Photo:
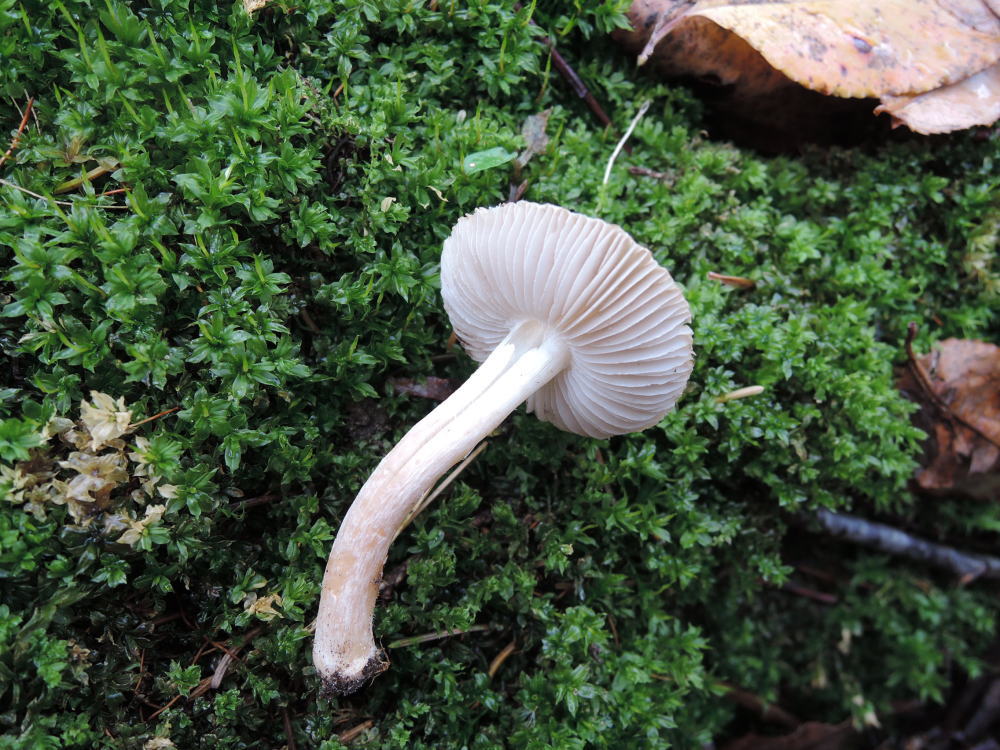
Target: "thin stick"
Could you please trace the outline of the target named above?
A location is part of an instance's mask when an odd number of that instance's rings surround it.
[[[19,144],[20,139],[25,129],[33,107],[34,97],[29,97],[18,128],[12,140],[8,149],[0,159],[0,165],[1,167],[12,154]]]
[[[663,181],[671,181],[675,177],[669,173],[657,171],[641,166],[629,166],[628,169],[629,173],[636,176],[644,176]]]
[[[816,601],[831,606],[837,604],[839,600],[837,596],[823,592],[820,592],[789,581],[781,587],[783,591]]]
[[[290,715],[287,707],[283,707],[282,710],[283,722],[286,739],[286,750],[297,750],[297,746],[295,740]]]
[[[178,406],[158,413],[133,424],[129,427],[129,431],[141,425],[159,418],[179,410],[181,408]]]
[[[488,677],[492,679],[505,661],[516,651],[516,641],[511,641],[507,646],[503,648],[491,662],[488,669]]]
[[[722,274],[711,271],[707,273],[707,278],[711,280],[715,280],[732,287],[742,289],[750,289],[754,288],[755,284],[753,280],[743,277]]]
[[[60,201],[44,195],[35,192],[4,179],[0,178],[0,184],[20,191],[32,196],[43,200],[47,200],[57,205],[68,207],[79,206],[101,209],[116,210],[130,210],[130,206],[114,205],[100,205],[77,202]]]
[[[849,515],[836,513],[823,509],[810,518],[817,521],[827,533],[854,543],[888,553],[902,556],[948,570],[957,576],[961,584],[967,584],[978,578],[1000,579],[1000,558],[964,553],[956,549],[922,539],[890,526]]]
[[[166,704],[157,710],[147,718],[147,722],[155,718],[160,714],[168,709],[182,697],[179,693]]]
[[[557,50],[554,43],[550,37],[546,35],[541,40],[548,49],[554,66],[563,78],[580,98],[584,100],[594,115],[603,126],[607,127],[612,125],[611,120],[575,70]],[[521,10],[521,3],[514,3],[515,10]],[[537,23],[531,18],[529,24],[538,27]]]
[[[561,75],[570,85],[578,96],[583,99],[601,124],[605,126],[611,125],[611,120],[583,81],[573,68],[558,51],[550,38],[546,36],[541,39],[549,50],[554,65]]]
[[[367,720],[345,731],[338,735],[338,739],[341,743],[345,744],[349,743],[355,739],[361,734],[374,726],[374,720]]]
[[[410,637],[397,640],[388,644],[387,648],[392,649],[405,647],[420,644],[453,636],[463,635],[469,633],[489,630],[489,625],[474,625],[467,629],[452,629]]]
[[[275,500],[281,499],[281,496],[276,494],[265,494],[258,496],[249,498],[233,503],[233,506],[241,509],[245,509],[262,505],[269,503]]]
[[[754,385],[737,389],[721,395],[715,398],[716,403],[725,403],[731,401],[758,395],[765,391],[764,386]]]
[[[651,100],[647,100],[640,106],[639,110],[633,119],[628,128],[616,146],[610,158],[605,171],[602,185],[606,185],[609,181],[612,169],[615,161],[640,120],[649,108],[651,104]]]
[[[36,130],[40,130],[41,128],[37,113],[37,108],[32,107],[30,111],[33,120],[35,124]],[[25,89],[23,92],[26,98],[32,99],[31,98]]]
[[[794,729],[800,726],[801,721],[796,717],[776,704],[769,703],[759,696],[729,683],[719,681],[718,685],[726,689],[725,696],[733,702],[758,714],[761,719],[767,722],[778,724]]]

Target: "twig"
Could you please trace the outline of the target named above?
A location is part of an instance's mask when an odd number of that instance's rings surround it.
[[[170,614],[162,616],[154,620],[150,623],[153,627],[178,619],[182,616],[180,612],[175,612]]]
[[[952,410],[948,404],[934,391],[929,378],[915,354],[912,345],[918,329],[915,323],[911,322],[908,326],[907,338],[905,343],[909,366],[914,375],[915,379],[923,392],[939,410],[945,419],[956,421],[1000,449],[1000,442],[980,429]]]
[[[192,692],[191,697],[195,697],[207,691],[208,688],[215,689],[219,688],[228,670],[229,666],[233,661],[238,659],[239,652],[244,648],[258,635],[265,629],[262,627],[256,627],[244,635],[240,644],[229,649],[220,644],[215,644],[217,648],[222,648],[225,652],[221,658],[212,676],[208,681],[208,684],[203,690],[201,685]]]
[[[629,166],[627,169],[629,173],[635,176],[644,176],[663,181],[672,181],[674,176],[669,173],[656,171],[642,166]]]
[[[300,317],[307,328],[314,333],[321,333],[321,329],[317,325],[307,310],[303,309],[300,312]]]
[[[32,107],[30,111],[33,120],[35,124],[36,130],[40,130],[41,128],[37,113],[37,108]],[[27,90],[23,90],[24,96],[29,99],[33,98],[29,96]]]
[[[620,638],[618,633],[614,616],[608,613],[607,617],[607,621],[612,635],[613,641],[616,647],[621,647]]]
[[[118,167],[117,162],[115,167],[102,164],[86,172],[84,176],[73,179],[60,184],[53,189],[53,194],[60,194],[70,192],[114,170]]]
[[[145,649],[141,649],[139,652],[139,673],[135,684],[132,691],[133,696],[137,697],[143,681],[145,679],[146,673],[144,662],[145,656]]]
[[[469,633],[489,630],[490,625],[474,625],[467,629],[452,629],[405,638],[389,643],[387,648],[392,649],[405,647],[424,643],[453,636],[463,635]]]
[[[766,701],[760,697],[743,689],[725,682],[716,683],[726,690],[725,696],[733,702],[758,714],[761,719],[768,722],[782,725],[793,729],[799,727],[801,723],[799,719],[781,707]]]
[[[68,207],[80,206],[92,208],[114,210],[130,210],[130,207],[126,205],[102,205],[77,202],[61,201],[35,192],[7,180],[0,178],[0,184],[17,190],[23,192],[36,198],[49,201],[57,205]]]
[[[1000,678],[994,678],[980,698],[980,704],[978,708],[966,724],[964,729],[954,735],[954,739],[960,743],[970,745],[975,742],[986,737],[991,727],[993,727],[1000,716]]]
[[[754,385],[740,388],[721,395],[715,398],[715,402],[721,404],[731,401],[759,395],[765,391],[764,386]]]
[[[160,412],[154,415],[132,424],[129,427],[129,431],[141,425],[177,411],[181,408],[178,406]]]
[[[509,190],[508,202],[516,202],[522,199],[529,185],[529,180],[524,180],[516,185],[512,182],[510,183]]]
[[[837,596],[822,592],[817,591],[789,581],[782,585],[781,590],[828,605],[833,605],[837,604],[839,600]]]
[[[542,43],[548,48],[553,64],[563,78],[580,98],[584,100],[601,125],[607,127],[612,125],[611,120],[575,70],[557,50],[554,43],[547,34],[541,38]],[[519,12],[522,7],[521,3],[514,3],[514,9]],[[538,27],[537,23],[531,18],[528,24]],[[631,153],[631,147],[626,147],[627,153]]]
[[[245,499],[234,504],[241,509],[245,509],[262,505],[269,503],[275,500],[280,499],[281,495],[271,494],[265,494],[247,499]]]
[[[508,645],[503,648],[491,662],[488,669],[488,677],[492,679],[506,660],[516,651],[516,641],[511,641]]]
[[[374,720],[367,720],[339,734],[338,739],[340,742],[346,744],[352,741],[365,731],[374,726]]]
[[[258,635],[264,631],[264,626],[252,629],[243,636],[239,645],[228,648],[222,644],[209,641],[215,648],[219,648],[225,652],[216,667],[212,676],[202,679],[199,683],[187,696],[189,700],[197,698],[212,689],[218,689],[232,661],[237,659],[239,652],[244,648]],[[185,695],[177,694],[168,703],[154,711],[145,721],[151,721],[178,701]],[[193,663],[204,653],[204,643],[203,643]]]
[[[558,51],[550,38],[546,36],[541,39],[549,50],[554,65],[560,74],[570,85],[578,96],[583,99],[601,124],[605,126],[611,125],[611,120],[583,81],[573,68]]]
[[[294,739],[294,735],[289,712],[287,707],[283,707],[282,712],[283,722],[286,739],[286,750],[297,750],[297,746]]]
[[[960,583],[964,585],[978,578],[1000,579],[1000,558],[964,553],[953,548],[919,538],[887,525],[845,514],[841,514],[822,509],[812,517],[828,533],[854,543],[888,553],[906,557],[948,570],[958,576]]]
[[[610,158],[605,171],[602,185],[606,185],[609,181],[612,169],[615,161],[640,120],[649,108],[651,104],[651,100],[647,100],[641,106],[624,134],[616,146]]]
[[[553,64],[559,73],[579,97],[584,100],[601,125],[606,127],[612,125],[611,120],[575,70],[557,50],[553,41],[549,36],[544,36],[541,40],[547,47],[551,56]],[[530,23],[537,26],[533,18]]]
[[[711,280],[715,280],[732,287],[742,289],[753,289],[756,283],[751,279],[743,277],[722,274],[711,271],[707,273],[707,278]]]
[[[175,704],[183,696],[179,694],[173,698],[166,704],[158,709],[146,719],[147,722],[152,720]]]
[[[206,654],[216,649],[216,646],[211,642],[205,639],[192,659],[191,664],[192,666],[198,663],[199,660]]]
[[[0,159],[0,166],[2,166],[13,153],[19,144],[22,135],[27,125],[28,120],[31,114],[34,101],[34,97],[29,97],[18,128],[7,150]]]

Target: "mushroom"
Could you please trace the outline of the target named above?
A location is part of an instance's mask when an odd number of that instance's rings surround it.
[[[482,364],[460,388],[411,429],[380,462],[345,515],[333,546],[323,578],[313,655],[326,694],[349,694],[389,666],[373,639],[372,622],[381,573],[391,543],[439,477],[466,456],[522,402],[540,418],[570,432],[599,439],[641,430],[658,423],[680,397],[693,366],[689,305],[667,271],[620,227],[555,206],[520,202],[479,209],[459,220],[444,244],[440,265],[443,303],[465,351]]]

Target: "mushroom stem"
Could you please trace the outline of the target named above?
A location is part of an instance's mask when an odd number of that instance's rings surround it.
[[[360,491],[344,518],[331,551],[322,584],[313,656],[326,693],[347,694],[356,690],[369,678],[383,671],[388,665],[372,634],[372,618],[381,575],[390,544],[416,505],[442,474],[467,455],[518,406],[570,364],[570,353],[562,338],[535,320],[518,323],[463,386],[410,430],[383,459]]]

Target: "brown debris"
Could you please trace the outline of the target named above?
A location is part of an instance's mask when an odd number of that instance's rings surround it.
[[[858,750],[860,746],[860,737],[847,721],[834,725],[817,722],[808,722],[801,725],[790,734],[781,737],[763,736],[752,733],[724,745],[722,750]]]
[[[388,427],[388,417],[384,409],[373,399],[366,399],[350,404],[346,410],[346,421],[348,434],[353,441],[366,440],[382,434]]]
[[[737,705],[749,710],[758,716],[763,721],[784,726],[791,729],[796,729],[801,725],[801,721],[796,717],[778,705],[770,703],[759,696],[732,684],[721,682],[720,686],[726,689],[725,697]]]
[[[1000,500],[1000,347],[985,342],[955,339],[941,341],[934,351],[922,357],[912,359],[909,367],[900,373],[898,383],[903,393],[922,406],[913,421],[928,433],[923,464],[916,476],[917,485],[927,492],[954,492],[982,500]]]
[[[342,744],[347,744],[358,738],[363,733],[374,726],[374,720],[367,720],[339,734],[338,739]]]
[[[462,383],[461,379],[442,378],[431,376],[422,381],[418,381],[408,378],[390,378],[389,381],[392,385],[396,393],[421,397],[436,401],[445,401]]]

